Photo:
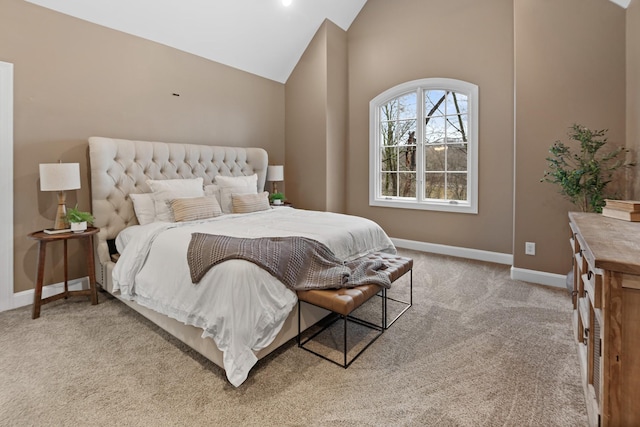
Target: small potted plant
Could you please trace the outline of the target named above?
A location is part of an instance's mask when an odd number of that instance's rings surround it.
[[[284,204],[285,198],[284,194],[279,192],[275,192],[275,193],[270,194],[269,199],[272,205],[280,205]]]
[[[77,206],[74,207],[67,210],[66,218],[70,225],[71,230],[77,233],[85,231],[88,223],[93,223],[95,219],[92,214],[88,212],[80,211]]]

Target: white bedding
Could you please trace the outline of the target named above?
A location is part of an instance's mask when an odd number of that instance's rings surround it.
[[[295,294],[274,277],[253,263],[241,260],[226,261],[212,268],[198,285],[191,284],[186,255],[191,233],[196,232],[253,238],[257,237],[302,236],[317,240],[325,244],[340,258],[347,261],[375,251],[396,252],[392,242],[376,223],[361,217],[280,207],[275,209],[248,214],[225,215],[207,220],[182,223],[168,223],[160,222],[126,228],[116,242],[121,255],[113,271],[114,291],[119,290],[123,297],[183,322],[203,329],[203,337],[212,337],[223,354],[223,362],[227,377],[233,386],[240,386],[257,360],[254,352],[267,346],[273,341],[296,302]]]

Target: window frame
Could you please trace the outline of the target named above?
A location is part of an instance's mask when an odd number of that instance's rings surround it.
[[[388,89],[371,100],[369,104],[370,115],[369,156],[369,206],[376,206],[409,209],[429,210],[475,214],[478,212],[478,86],[465,81],[446,78],[426,78],[403,83]],[[468,153],[467,162],[467,201],[441,201],[424,198],[424,126],[424,121],[426,117],[424,94],[425,90],[442,90],[456,92],[467,96],[467,149]],[[380,196],[382,183],[381,156],[380,111],[381,107],[393,100],[409,93],[415,93],[417,97],[416,104],[416,138],[417,142],[416,151],[416,158],[421,160],[416,165],[416,198],[411,198]]]

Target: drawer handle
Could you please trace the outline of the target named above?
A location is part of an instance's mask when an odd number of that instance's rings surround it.
[[[584,334],[583,343],[584,345],[588,345],[588,341],[589,329],[587,328],[584,329]]]
[[[587,277],[590,281],[593,276],[593,273],[590,269],[587,274]]]

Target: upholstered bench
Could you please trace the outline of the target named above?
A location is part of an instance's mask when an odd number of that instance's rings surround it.
[[[296,291],[299,300],[298,309],[298,346],[327,360],[346,368],[358,357],[394,322],[412,305],[412,278],[411,276],[410,302],[395,300],[405,304],[405,308],[388,324],[387,319],[387,289],[375,284],[367,284],[351,288]],[[343,343],[343,362],[340,363],[305,346],[310,341],[341,318],[344,322]],[[321,307],[335,313],[337,317],[322,328],[303,341],[301,337],[300,308],[302,302]],[[361,259],[373,261],[382,261],[386,267],[383,271],[388,274],[392,283],[409,271],[412,275],[413,260],[409,258],[378,252],[366,256]],[[357,323],[376,331],[376,335],[348,362],[347,358],[348,349],[347,342],[348,321]],[[350,316],[351,313],[371,298],[377,295],[381,296],[381,321],[379,325]]]

